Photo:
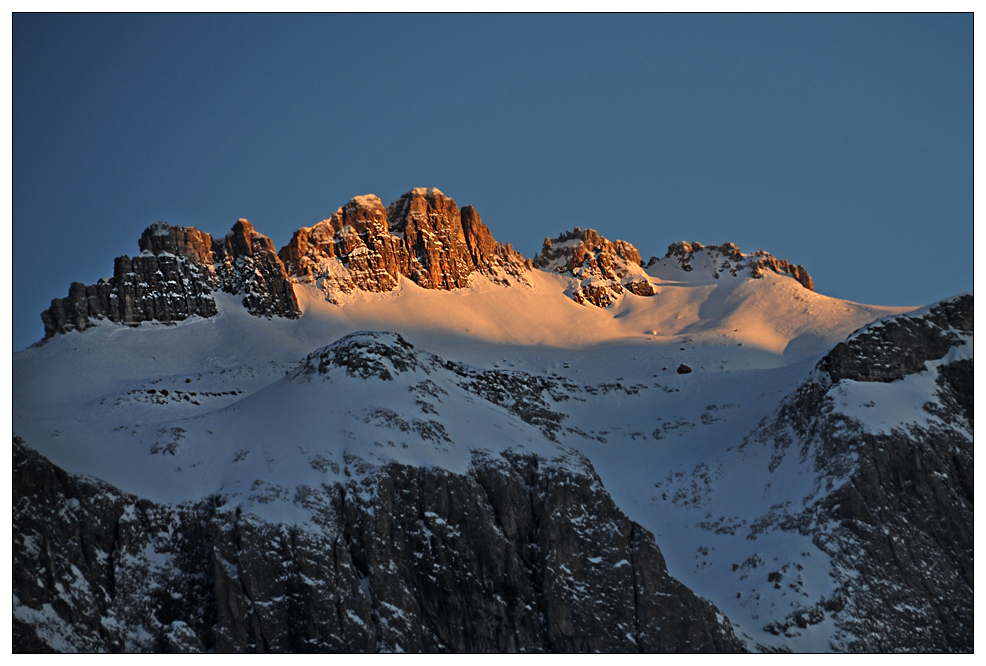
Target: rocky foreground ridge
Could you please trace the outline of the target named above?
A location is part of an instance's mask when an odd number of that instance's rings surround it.
[[[965,348],[972,344],[974,300],[970,293],[937,303],[925,312],[880,320],[849,337],[820,360],[812,377],[781,405],[775,418],[765,423],[740,448],[758,444],[774,447],[773,465],[778,467],[786,456],[797,456],[811,468],[816,481],[797,509],[770,517],[783,529],[806,535],[835,562],[837,594],[814,609],[802,610],[766,628],[775,634],[786,634],[820,621],[826,612],[835,611],[842,649],[857,652],[972,652],[974,648],[974,523],[973,360]],[[850,408],[856,401],[849,392],[871,383],[895,383],[899,392],[924,391],[919,383],[929,372],[934,382],[920,413],[904,414],[899,426],[877,428]]]
[[[394,464],[367,471],[359,460],[350,460],[356,478],[347,483],[309,489],[294,500],[317,511],[316,523],[299,526],[273,524],[227,504],[222,496],[179,506],[159,505],[124,493],[104,483],[66,473],[15,437],[13,447],[14,575],[13,652],[81,651],[250,652],[438,652],[541,651],[564,652],[704,652],[743,651],[726,617],[670,576],[653,536],[618,510],[585,459],[557,467],[535,456],[492,457],[478,453],[468,474]]]
[[[566,294],[578,303],[607,308],[627,293],[648,298],[656,293],[644,269],[638,249],[623,240],[609,241],[593,230],[576,228],[546,242],[534,260],[525,258],[510,245],[497,242],[473,206],[460,207],[436,188],[414,188],[386,207],[376,195],[356,196],[327,219],[295,232],[290,242],[279,250],[243,218],[221,240],[196,229],[159,222],[146,229],[139,240],[140,254],[132,258],[126,255],[115,259],[113,276],[91,285],[72,283],[67,297],[54,299],[42,315],[46,339],[58,333],[86,330],[95,319],[130,325],[148,321],[171,323],[193,316],[210,317],[218,313],[212,293],[217,290],[242,297],[243,304],[254,316],[298,317],[300,312],[293,284],[314,284],[329,302],[341,303],[344,295],[360,291],[378,293],[397,290],[402,275],[424,288],[450,290],[465,287],[474,272],[504,286],[529,283],[528,274],[537,267],[573,278]],[[762,251],[744,256],[734,244],[705,247],[698,243],[674,243],[666,253],[685,271],[693,270],[693,253],[704,251],[717,279],[723,271],[759,278],[768,270],[793,277],[808,289],[814,289],[808,271]]]

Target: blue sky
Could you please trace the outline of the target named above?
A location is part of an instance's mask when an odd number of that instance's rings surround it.
[[[820,293],[878,305],[923,305],[973,288],[973,15],[555,15],[83,16],[13,15],[13,349],[21,349],[44,336],[39,313],[73,281],[89,283],[111,275],[114,256],[136,253],[140,231],[158,219],[224,235],[239,216],[248,218],[280,248],[297,228],[322,220],[355,195],[373,192],[387,204],[411,187],[432,186],[479,211],[495,236],[531,257],[544,239],[577,225],[634,243],[644,257],[663,256],[671,241],[736,242],[746,253],[761,248],[808,268]]]

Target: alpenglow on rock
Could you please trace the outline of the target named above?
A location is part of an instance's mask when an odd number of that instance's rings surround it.
[[[212,317],[218,313],[212,292],[218,289],[234,295],[243,295],[243,305],[254,315],[296,317],[301,313],[291,285],[287,280],[283,265],[275,253],[270,239],[256,232],[247,220],[241,218],[226,237],[217,239],[192,227],[180,227],[158,222],[145,230],[138,243],[142,253],[134,258],[124,255],[115,260],[113,277],[101,280],[94,285],[72,284],[67,298],[54,298],[51,307],[41,314],[47,339],[58,333],[87,330],[93,320],[106,319],[115,323],[136,324],[147,321],[170,323],[184,320],[191,316]]]
[[[299,281],[313,283],[333,302],[338,302],[339,296],[357,291],[386,292],[397,288],[401,274],[424,288],[450,290],[465,287],[472,273],[479,272],[502,284],[524,281],[523,273],[532,267],[510,245],[497,243],[473,207],[467,206],[461,211],[453,200],[435,188],[414,188],[385,208],[380,199],[372,194],[355,197],[326,220],[311,227],[299,229],[279,254],[290,274]]]
[[[298,318],[301,312],[293,286],[310,284],[322,293],[327,302],[342,305],[347,294],[397,291],[403,277],[426,289],[457,290],[467,286],[476,273],[501,286],[523,285],[533,287],[533,270],[539,269],[567,276],[571,281],[564,293],[576,302],[606,309],[628,294],[648,297],[657,293],[649,272],[658,260],[654,258],[644,267],[638,249],[623,240],[610,241],[591,229],[575,228],[553,239],[547,238],[540,253],[532,260],[526,259],[508,243],[498,243],[474,207],[459,205],[436,188],[413,188],[386,207],[375,194],[356,196],[327,219],[295,231],[289,243],[276,252],[273,243],[242,218],[224,238],[217,239],[198,229],[155,223],[140,238],[141,255],[117,257],[113,276],[90,286],[73,282],[66,298],[54,298],[49,309],[42,313],[46,340],[58,333],[86,330],[95,319],[130,325],[148,322],[174,323],[192,316],[211,317],[219,313],[212,292],[216,290],[242,296],[243,305],[255,316]],[[806,270],[761,250],[747,256],[731,243],[715,246],[683,242],[671,244],[664,262],[687,273],[702,265],[717,279],[724,273],[760,278],[768,271],[790,276],[812,291],[813,283]]]
[[[814,283],[804,266],[792,264],[785,260],[777,258],[765,251],[758,249],[756,253],[749,255],[742,253],[734,243],[704,246],[699,242],[673,242],[669,247],[664,259],[672,262],[683,270],[689,272],[700,266],[710,269],[716,279],[726,272],[735,277],[742,271],[747,271],[750,276],[756,279],[761,278],[767,270],[792,277],[807,289],[814,291]],[[648,267],[660,261],[655,257],[648,262]]]
[[[572,231],[564,233],[554,239],[546,238],[541,253],[533,260],[537,267],[572,276],[580,281],[569,294],[572,299],[581,304],[590,303],[599,307],[608,307],[621,295],[628,292],[641,296],[652,296],[655,292],[641,267],[640,252],[631,244],[621,240],[609,241],[593,230],[576,227]]]

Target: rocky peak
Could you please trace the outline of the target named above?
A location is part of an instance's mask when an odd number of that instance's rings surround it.
[[[570,275],[580,281],[568,294],[581,304],[590,303],[599,307],[608,307],[627,291],[640,296],[652,296],[655,292],[642,269],[639,251],[631,244],[621,240],[609,241],[593,230],[576,227],[571,231],[562,233],[557,239],[546,238],[541,252],[534,260],[535,266],[555,272]]]
[[[279,253],[289,274],[301,281],[316,284],[330,302],[339,302],[341,295],[356,291],[387,292],[397,288],[401,274],[428,289],[452,289],[465,287],[472,272],[479,271],[502,284],[510,284],[509,276],[524,282],[523,273],[531,268],[511,246],[497,243],[472,207],[466,207],[465,221],[455,201],[436,189],[416,188],[406,193],[385,209],[377,195],[357,196],[340,208],[329,218],[312,227],[300,229]]]
[[[141,251],[150,253],[156,256],[166,253],[188,258],[200,266],[207,267],[212,265],[212,236],[193,227],[172,226],[162,220],[145,229],[138,242]]]
[[[473,206],[465,206],[461,211],[461,223],[472,261],[477,270],[496,282],[507,286],[511,285],[511,279],[520,282],[527,282],[525,272],[533,269],[533,263],[529,260],[525,260],[519,252],[515,251],[510,243],[502,244],[497,242],[486,225],[482,221],[479,213]]]
[[[454,200],[445,196],[441,191],[434,188],[415,188],[400,197],[387,208],[388,225],[393,233],[402,235],[409,253],[408,276],[421,286],[427,288],[454,289],[466,286],[469,275],[475,268],[463,230],[460,211]]]
[[[243,295],[243,304],[251,314],[268,317],[279,316],[294,318],[300,315],[300,309],[285,267],[275,250],[273,243],[269,238],[257,232],[249,221],[241,218],[234,225],[231,232],[220,240],[213,240],[214,268],[221,281],[223,291],[232,294]]]
[[[775,257],[769,253],[759,249],[752,255],[743,254],[735,244],[731,243],[704,246],[699,242],[672,242],[664,258],[685,271],[691,271],[700,266],[707,267],[716,279],[726,272],[737,277],[741,271],[746,271],[752,277],[759,280],[768,269],[778,274],[792,277],[807,289],[814,291],[813,281],[805,268]],[[652,258],[648,264],[650,266],[658,262],[658,258]]]
[[[67,298],[53,298],[50,308],[42,313],[46,339],[60,333],[86,330],[95,320],[108,319],[113,322],[134,325],[144,321],[175,322],[196,315],[206,317],[213,316],[218,312],[211,291],[219,285],[212,263],[211,235],[190,227],[178,227],[159,222],[146,229],[140,240],[141,254],[133,258],[123,255],[115,260],[113,277],[99,280],[95,286],[72,282]]]
[[[87,330],[94,320],[107,319],[112,322],[133,325],[146,321],[169,323],[184,320],[191,316],[212,317],[218,312],[212,291],[219,289],[228,293],[244,295],[244,304],[253,315],[297,317],[300,312],[292,287],[269,239],[258,233],[247,220],[241,219],[234,226],[232,232],[220,240],[193,227],[180,227],[158,222],[147,228],[139,239],[140,254],[132,258],[126,255],[115,259],[113,276],[94,285],[72,284],[67,298],[54,298],[51,307],[41,314],[47,339],[58,333]]]
[[[339,209],[329,218],[313,226],[297,230],[291,240],[279,253],[290,275],[300,280],[313,283],[327,295],[327,300],[337,301],[339,294],[361,290],[375,292],[391,291],[398,286],[399,263],[401,254],[400,239],[390,235],[387,223],[387,213],[379,198],[372,194],[355,197]]]

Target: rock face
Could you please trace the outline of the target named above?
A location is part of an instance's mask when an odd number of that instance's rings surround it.
[[[879,321],[858,332],[834,348],[823,360],[820,366],[834,383],[842,380],[890,382],[926,369],[926,362],[942,359],[954,346],[966,345],[961,334],[973,332],[974,298],[969,293],[938,304],[921,316],[898,317]]]
[[[193,316],[210,317],[217,314],[217,306],[211,292],[217,289],[233,294],[244,294],[244,304],[253,315],[296,317],[300,311],[291,286],[269,239],[255,232],[247,220],[239,220],[229,235],[218,241],[206,233],[190,227],[178,227],[159,222],[146,229],[138,242],[142,253],[134,258],[124,255],[115,260],[113,277],[101,280],[95,285],[72,284],[67,298],[53,300],[50,308],[41,314],[47,339],[58,333],[86,330],[94,319],[107,319],[115,323],[138,324],[145,321],[174,322]]]
[[[760,250],[751,255],[743,254],[735,244],[729,243],[705,246],[696,242],[677,242],[670,245],[664,258],[675,262],[683,271],[692,271],[696,264],[705,263],[712,269],[715,278],[726,272],[736,277],[740,271],[746,271],[754,278],[761,278],[765,271],[769,270],[781,275],[790,275],[807,289],[814,291],[813,281],[805,268],[774,257],[770,253]],[[656,263],[657,259],[652,257],[648,265]]]
[[[192,228],[174,227],[160,222],[146,229],[139,240],[141,254],[133,258],[125,255],[115,259],[113,277],[88,286],[78,283],[72,283],[67,299],[53,299],[50,308],[42,314],[47,339],[58,333],[86,330],[93,319],[107,319],[118,323],[135,324],[145,321],[173,322],[183,320],[194,315],[209,317],[218,313],[211,293],[219,284],[211,264],[211,236]]]
[[[534,268],[533,262],[516,251],[509,242],[502,244],[495,241],[488,227],[483,223],[479,214],[472,206],[465,206],[461,212],[461,221],[467,245],[474,264],[479,272],[494,281],[507,287],[514,283],[528,283],[526,273]]]
[[[760,441],[773,443],[778,461],[789,450],[796,451],[819,473],[814,492],[804,499],[805,509],[784,519],[782,528],[811,536],[815,544],[832,558],[837,591],[823,610],[836,610],[842,650],[874,652],[903,651],[970,651],[974,650],[973,611],[973,360],[960,357],[972,342],[973,296],[965,295],[940,303],[923,314],[885,319],[856,333],[819,361],[816,376],[781,406],[777,420],[761,430]],[[869,425],[859,413],[852,391],[869,383],[899,383],[898,392],[916,391],[933,379],[934,397],[918,414],[905,414],[898,424]],[[778,635],[812,620],[810,613],[765,628]],[[862,409],[880,409],[871,399]]]
[[[101,482],[65,473],[14,437],[13,651],[68,651],[266,652],[313,651],[457,651],[656,652],[741,651],[729,623],[714,607],[671,578],[652,535],[618,511],[587,462],[578,456],[556,466],[534,456],[476,456],[467,474],[393,464],[368,471],[358,458],[347,463],[355,476],[347,484],[299,489],[294,502],[312,512],[310,525],[274,525],[215,496],[197,504],[162,506],[121,492]]]
[[[256,231],[247,219],[239,219],[230,233],[221,240],[213,241],[213,260],[215,272],[221,281],[222,290],[230,294],[243,295],[243,304],[251,314],[259,316],[280,316],[294,318],[301,314],[291,283],[270,239]]]
[[[609,307],[626,291],[641,296],[652,296],[655,292],[642,269],[639,251],[631,244],[621,240],[609,241],[593,230],[576,227],[571,231],[563,233],[556,239],[546,238],[540,254],[535,258],[534,263],[537,267],[572,276],[580,281],[569,294],[572,299],[581,304],[590,303],[598,307]]]
[[[321,222],[312,227],[299,229],[279,254],[290,275],[302,281],[312,282],[329,296],[361,290],[375,292],[391,291],[397,287],[403,250],[400,238],[390,235],[387,221],[387,213],[379,198],[373,194],[354,198],[334,213],[330,219]]]
[[[446,197],[437,189],[417,188],[403,195],[387,208],[387,217],[391,230],[404,239],[408,252],[405,273],[420,286],[433,289],[452,289],[464,287],[474,266],[462,226],[460,212],[454,201]]]
[[[385,208],[375,194],[356,197],[329,218],[312,227],[300,229],[279,253],[290,275],[302,281],[314,283],[330,301],[338,302],[340,295],[357,291],[384,292],[397,289],[400,274],[429,289],[457,289],[467,285],[470,274],[478,271],[503,284],[524,280],[523,273],[531,267],[510,246],[497,243],[472,207],[466,207],[461,213],[455,201],[436,189],[415,188]]]

